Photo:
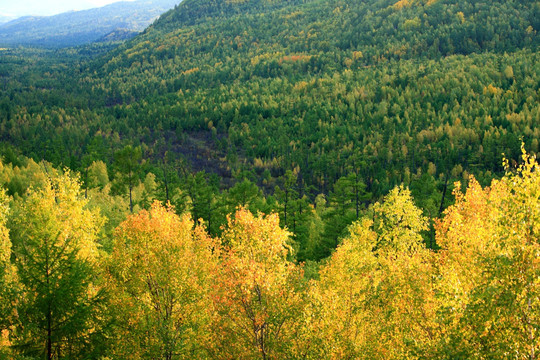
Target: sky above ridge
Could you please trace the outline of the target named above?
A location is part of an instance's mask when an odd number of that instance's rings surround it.
[[[104,6],[118,1],[120,0],[0,0],[0,17],[10,17],[14,18],[28,15],[41,16],[49,16],[73,10],[82,10]]]

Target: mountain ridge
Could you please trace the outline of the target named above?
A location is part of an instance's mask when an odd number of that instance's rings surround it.
[[[96,41],[119,29],[123,29],[136,32],[142,31],[163,13],[175,5],[179,0],[140,0],[132,2],[128,1],[118,2],[98,8],[78,11],[71,11],[52,16],[25,16],[0,25],[0,46],[14,46],[18,45],[48,47],[63,47],[76,46]]]

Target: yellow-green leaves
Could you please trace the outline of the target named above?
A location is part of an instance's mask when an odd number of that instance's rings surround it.
[[[15,270],[11,262],[12,248],[8,230],[6,226],[7,218],[9,210],[8,198],[3,189],[0,192],[0,359],[4,356],[8,357],[8,352],[7,345],[10,343],[8,337],[12,329],[9,328],[13,321],[14,315],[12,304],[16,279]]]
[[[445,337],[440,340],[440,354],[449,357],[488,358],[535,358],[540,344],[537,337],[540,318],[539,294],[540,290],[540,244],[539,240],[540,218],[540,180],[537,161],[523,151],[522,164],[513,173],[507,165],[508,173],[499,181],[493,181],[490,187],[484,189],[472,178],[466,193],[456,192],[456,204],[448,209],[445,217],[438,225],[437,239],[442,248],[437,266],[441,321],[445,324]]]
[[[228,225],[223,234],[224,248],[212,297],[214,305],[213,328],[213,343],[210,351],[213,357],[227,359],[231,358],[254,359],[279,359],[292,356],[299,326],[302,302],[299,290],[302,275],[297,266],[286,259],[289,252],[289,232],[280,228],[278,216],[274,214],[266,217],[254,215],[246,209],[239,209],[234,216],[229,218]]]
[[[383,203],[376,203],[374,207],[375,217],[375,230],[379,235],[377,247],[381,249],[412,252],[416,251],[422,242],[421,231],[427,230],[427,219],[422,216],[422,211],[414,205],[410,190],[401,186],[393,189],[384,199]]]
[[[119,226],[115,235],[114,245],[110,263],[112,304],[119,322],[118,339],[114,352],[118,357],[127,359],[154,358],[196,358],[201,356],[202,347],[207,341],[204,330],[207,322],[208,293],[215,264],[214,243],[199,226],[193,229],[193,223],[188,214],[180,217],[170,208],[163,207],[156,201],[149,211],[143,210],[131,216]]]
[[[396,187],[368,213],[348,227],[348,234],[327,261],[317,264],[320,272],[309,281],[303,278],[303,265],[292,262],[289,230],[281,228],[278,215],[255,215],[243,207],[230,215],[219,239],[210,238],[205,228],[194,224],[189,215],[178,216],[172,209],[155,202],[148,209],[131,215],[117,227],[112,238],[111,253],[105,256],[97,241],[104,221],[97,211],[89,211],[78,182],[68,174],[52,178],[13,201],[8,215],[8,197],[0,190],[0,315],[0,356],[33,355],[52,358],[58,355],[74,358],[106,354],[110,358],[133,359],[205,359],[282,359],[286,358],[327,359],[536,358],[539,350],[540,292],[540,176],[537,161],[523,151],[521,165],[484,189],[472,176],[465,191],[454,190],[456,201],[436,224],[437,251],[426,249],[421,236],[428,224],[405,187]],[[107,311],[102,310],[105,290],[108,296]]]
[[[98,312],[101,301],[99,270],[101,266],[97,235],[103,222],[98,213],[86,209],[86,201],[81,197],[79,181],[67,174],[46,180],[44,188],[29,190],[26,196],[15,204],[11,224],[14,258],[20,283],[20,293],[15,301],[17,330],[14,339],[15,349],[22,354],[35,354],[50,359],[60,353],[67,357],[78,357],[92,351],[93,342],[100,319]]]
[[[2,188],[0,191],[0,279],[2,279],[3,273],[10,262],[11,252],[11,242],[9,236],[9,232],[6,227],[7,217],[9,210],[8,198],[4,190]]]
[[[314,342],[319,343],[318,354],[314,358],[327,356],[331,358],[390,358],[413,357],[413,353],[430,346],[432,339],[434,313],[431,276],[430,253],[423,245],[420,231],[426,230],[426,221],[413,203],[409,190],[401,187],[393,189],[383,202],[374,206],[375,221],[365,218],[350,226],[350,236],[346,238],[329,260],[328,265],[321,270],[320,284],[313,284],[312,291],[319,310],[315,312]]]

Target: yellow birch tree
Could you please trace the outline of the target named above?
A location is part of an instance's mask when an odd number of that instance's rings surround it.
[[[177,216],[172,208],[162,206],[157,200],[149,209],[130,216],[121,224],[116,231],[110,265],[112,306],[118,320],[117,341],[114,351],[115,356],[124,359],[190,359],[203,357],[203,345],[208,342],[205,332],[207,322],[208,294],[215,265],[215,245],[201,226],[195,227],[189,215]]]

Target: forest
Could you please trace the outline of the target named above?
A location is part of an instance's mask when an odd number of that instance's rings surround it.
[[[59,49],[12,47],[0,51],[0,358],[35,359],[404,359],[538,358],[540,183],[537,155],[540,151],[540,2],[531,0],[353,0],[184,0],[134,39]]]
[[[3,189],[0,193],[0,316],[1,322],[0,355],[11,359],[342,359],[346,358],[391,359],[413,358],[470,359],[536,358],[538,347],[537,326],[540,314],[538,303],[540,263],[540,171],[538,162],[523,149],[520,164],[514,168],[505,160],[506,175],[483,188],[471,174],[466,189],[456,183],[453,193],[455,201],[434,224],[437,250],[429,249],[422,234],[429,229],[429,220],[415,204],[410,190],[401,184],[393,189],[352,224],[332,255],[320,263],[298,262],[292,233],[281,226],[278,214],[252,213],[247,202],[229,214],[219,236],[210,236],[206,223],[194,220],[187,211],[180,216],[170,204],[150,200],[146,185],[133,191],[142,199],[150,201],[143,209],[125,216],[129,201],[127,197],[109,195],[110,188],[103,164],[92,167],[88,181],[95,186],[83,190],[79,177],[67,169],[60,171],[45,163],[21,158],[19,165],[0,163],[0,177]],[[27,188],[23,195],[7,195],[14,187]]]

